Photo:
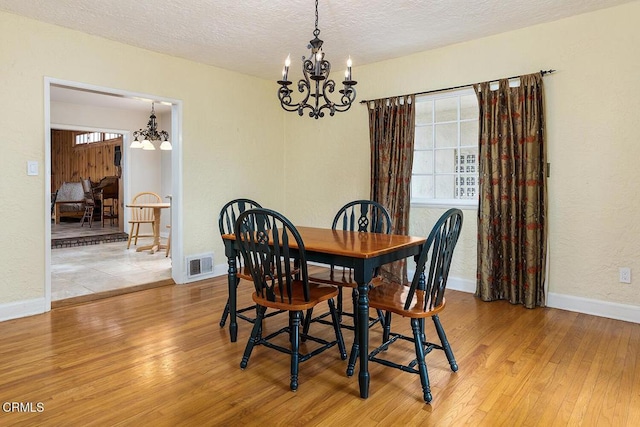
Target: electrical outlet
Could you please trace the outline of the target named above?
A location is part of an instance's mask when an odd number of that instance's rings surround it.
[[[619,282],[622,283],[626,283],[630,284],[631,282],[631,269],[628,267],[622,267],[620,268],[619,269]]]

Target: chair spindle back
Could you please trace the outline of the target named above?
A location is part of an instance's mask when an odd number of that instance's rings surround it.
[[[154,217],[153,208],[131,208],[131,221],[153,221]],[[152,203],[161,203],[162,201],[161,197],[157,194],[152,192],[142,192],[135,195],[133,199],[132,204]]]
[[[234,234],[235,230],[235,226],[238,216],[242,213],[248,210],[262,207],[259,203],[247,198],[238,198],[230,201],[224,205],[220,212],[218,220],[219,228],[221,235],[228,234]]]
[[[449,209],[437,221],[429,235],[417,262],[414,276],[409,291],[404,309],[409,310],[414,295],[419,292],[418,298],[423,298],[422,305],[423,310],[428,311],[442,304],[448,277],[452,256],[459,236],[463,220],[462,210],[457,209]],[[428,271],[425,272],[428,263]]]
[[[270,301],[275,301],[291,303],[293,295],[293,286],[303,286],[303,293],[305,301],[309,301],[309,285],[306,258],[303,241],[297,230],[290,221],[281,214],[272,210],[261,208],[257,208],[246,211],[239,215],[235,227],[235,237],[246,266],[250,270],[256,291],[260,296]]]
[[[341,228],[342,230],[364,232],[371,232],[388,234],[391,233],[391,219],[389,213],[380,203],[369,200],[357,200],[346,204],[339,210],[334,219],[332,226],[333,229]]]

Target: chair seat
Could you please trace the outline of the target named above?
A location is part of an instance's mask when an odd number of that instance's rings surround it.
[[[396,283],[388,283],[371,290],[368,293],[370,307],[373,308],[398,314],[404,317],[413,318],[426,318],[434,316],[444,309],[446,300],[443,298],[442,303],[430,310],[425,310],[425,292],[417,289],[408,310],[404,309],[410,288],[410,286]]]
[[[154,220],[150,219],[152,220],[131,220],[127,221],[131,224],[133,223],[137,223],[144,224],[142,223],[150,224],[154,223]]]
[[[322,270],[311,273],[309,279],[314,282],[357,289],[358,285],[353,278],[353,270],[351,269],[339,267],[335,267],[333,270],[330,268],[323,268]],[[371,289],[377,287],[384,283],[382,277],[376,275],[369,284]]]
[[[305,301],[303,293],[303,287],[300,281],[294,280],[292,284],[293,293],[290,304],[286,295],[283,301],[280,300],[281,295],[277,289],[275,291],[276,297],[276,301],[270,301],[254,292],[252,297],[255,303],[261,306],[280,310],[301,311],[309,309],[321,302],[326,301],[339,295],[336,287],[323,284],[313,283],[309,283],[309,298]]]

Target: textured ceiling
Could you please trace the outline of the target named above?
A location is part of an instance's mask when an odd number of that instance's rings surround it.
[[[267,79],[278,79],[284,60],[289,52],[294,60],[308,54],[307,46],[314,28],[314,2],[310,0],[64,0],[33,1],[26,0],[0,0],[0,9],[9,12],[151,50]],[[319,26],[326,56],[336,69],[343,69],[346,59],[350,54],[355,67],[439,47],[495,34],[629,2],[629,0],[336,0],[319,0]]]

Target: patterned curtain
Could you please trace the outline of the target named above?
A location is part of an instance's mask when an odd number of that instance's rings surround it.
[[[392,233],[408,235],[410,200],[410,188],[413,158],[415,127],[415,95],[409,95],[371,101],[368,105],[371,154],[371,199],[382,204],[389,211],[392,221]],[[388,279],[402,283],[407,283],[407,266],[405,260],[382,266],[381,274]]]
[[[542,75],[537,73],[520,77],[520,87],[510,87],[507,79],[500,80],[498,90],[491,91],[489,82],[474,85],[480,108],[479,135],[479,154],[480,194],[478,216],[478,266],[476,295],[485,301],[508,300],[514,304],[522,304],[529,309],[545,305],[544,291],[547,235],[546,212],[547,201],[546,186],[546,154],[544,134],[543,93]]]

